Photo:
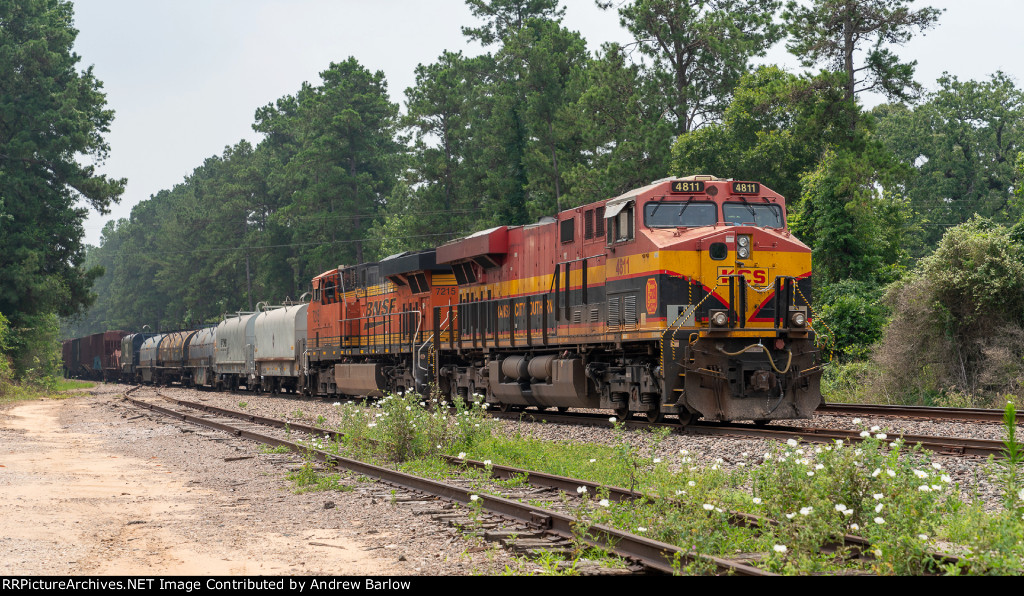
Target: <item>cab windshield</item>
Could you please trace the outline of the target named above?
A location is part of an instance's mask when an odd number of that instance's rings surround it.
[[[715,225],[717,221],[717,211],[715,203],[691,201],[687,202],[650,202],[644,205],[645,225],[650,228],[702,227]]]
[[[773,204],[729,203],[724,203],[723,208],[723,214],[725,222],[731,224],[750,224],[761,227],[780,229],[784,228],[785,224],[781,207]]]

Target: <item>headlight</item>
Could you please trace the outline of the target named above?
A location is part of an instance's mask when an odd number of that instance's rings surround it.
[[[801,311],[796,311],[791,313],[790,318],[790,322],[793,327],[804,327],[807,321],[805,313]]]
[[[725,327],[728,323],[728,316],[726,312],[722,311],[718,311],[713,313],[710,317],[710,321],[713,326],[720,327]]]
[[[741,235],[737,239],[737,256],[741,259],[745,259],[749,258],[751,253],[750,248],[750,237]]]

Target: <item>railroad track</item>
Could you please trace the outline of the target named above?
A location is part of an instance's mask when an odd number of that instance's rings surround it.
[[[280,431],[285,427],[281,421],[253,416],[243,412],[234,412],[238,416],[227,417],[228,410],[196,404],[201,409],[210,409],[202,415],[191,414],[127,396],[124,399],[136,406],[177,420],[220,431],[272,447],[285,447],[330,467],[342,468],[377,480],[407,493],[399,499],[417,503],[446,502],[462,508],[458,514],[442,508],[437,511],[442,518],[453,516],[463,519],[466,527],[484,530],[483,535],[498,539],[514,537],[509,543],[525,544],[529,547],[555,551],[579,542],[611,553],[647,572],[673,573],[680,563],[699,562],[728,574],[755,576],[774,575],[745,562],[690,552],[672,545],[603,525],[590,525],[585,535],[577,535],[573,528],[579,520],[573,515],[491,494],[482,494],[474,488],[419,477],[380,466],[337,455],[281,436],[267,433],[255,426],[265,423]],[[471,512],[484,511],[490,518],[481,525]],[[302,426],[288,423],[289,433],[307,432]],[[327,431],[306,426],[316,436],[323,436]]]
[[[1003,423],[1004,411],[995,409],[967,408],[953,408],[916,406],[867,404],[826,403],[816,410],[817,414],[855,416],[873,416],[930,420],[969,421],[999,423]],[[1017,424],[1024,423],[1024,412],[1017,412],[1016,417]]]
[[[526,526],[526,528],[501,528],[497,522],[488,522],[483,535],[487,539],[500,540],[515,536],[518,549],[543,548],[550,550],[570,550],[573,516],[553,510],[541,510],[534,506],[518,507],[506,498],[487,496],[481,498],[488,511]],[[672,572],[671,560],[678,557],[710,563],[722,572],[749,575],[763,575],[768,574],[743,562],[692,553],[684,553],[668,545],[640,536],[598,526],[591,545],[607,548],[614,542],[616,554],[651,569],[666,572]],[[572,494],[581,491],[596,495],[600,491],[612,501],[646,500],[652,502],[657,498],[623,488],[598,484],[589,481],[454,457],[446,456],[448,463],[455,467],[471,468],[497,479],[515,479],[523,481],[538,490]],[[249,413],[163,396],[159,396],[166,401],[212,415],[335,440],[340,439],[340,434],[332,430],[253,415]],[[367,473],[364,462],[359,467],[345,466],[346,458],[325,454],[321,461],[339,463],[345,467],[419,493],[427,492],[434,497],[465,505],[472,501],[473,493],[452,495],[457,489],[450,487],[439,490],[435,482],[419,479],[412,483],[402,474],[402,482],[394,483],[389,480],[392,470],[382,474]],[[779,523],[774,520],[740,512],[729,512],[727,523],[756,530]],[[831,549],[843,547],[858,557],[869,548],[870,542],[860,536],[846,535],[838,542],[827,547]],[[264,441],[248,431],[245,436],[274,446],[288,445],[290,449],[308,453],[308,446],[288,441]],[[938,564],[956,564],[958,558],[942,553],[931,553],[931,558]],[[205,425],[241,435],[237,427],[214,423]],[[457,520],[462,514],[442,511],[441,516],[451,520]],[[200,424],[179,412],[174,412],[169,415]],[[144,407],[160,410],[147,402],[139,402]],[[410,496],[413,501],[422,497]],[[537,492],[529,496],[536,499]]]
[[[856,443],[862,441],[861,430],[844,430],[816,427],[764,426],[736,423],[699,422],[685,427],[669,422],[654,423],[632,419],[619,422],[628,428],[668,427],[674,432],[696,435],[713,436],[728,436],[769,439],[784,441],[790,438],[798,438],[806,442],[819,443],[829,443],[839,440]],[[1003,442],[994,440],[946,437],[893,433],[886,435],[886,440],[892,441],[901,438],[909,446],[920,444],[922,448],[943,455],[987,457],[991,455],[1002,458],[1005,447]],[[514,420],[545,421],[551,423],[580,424],[610,428],[616,424],[607,415],[597,414],[524,410],[519,412],[504,413],[500,412],[492,413],[495,417]]]

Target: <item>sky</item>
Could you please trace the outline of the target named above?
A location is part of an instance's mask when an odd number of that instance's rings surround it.
[[[319,72],[352,56],[370,70],[385,72],[392,101],[404,107],[404,90],[413,85],[416,65],[433,63],[445,49],[475,55],[486,50],[462,36],[461,27],[479,25],[462,0],[75,0],[75,26],[79,32],[75,47],[82,69],[92,65],[116,117],[106,138],[111,151],[99,171],[113,178],[128,178],[125,194],[106,216],[92,210],[85,225],[86,243],[98,245],[106,221],[129,217],[133,205],[181,182],[206,159],[245,139],[256,145],[262,137],[251,129],[256,109],[298,91],[303,83],[320,84]],[[1018,87],[1024,86],[1024,38],[1020,33],[1024,4],[1019,0],[917,0],[913,7],[931,6],[946,9],[937,26],[895,50],[904,60],[917,60],[917,80],[929,89],[945,71],[963,80],[984,80],[999,69],[1012,77]],[[620,26],[615,12],[598,10],[592,0],[567,0],[563,25],[582,34],[593,53],[606,41],[630,42],[632,37]],[[782,65],[794,73],[803,71],[796,60],[778,45],[763,61]],[[871,106],[881,99],[868,97],[864,104]]]

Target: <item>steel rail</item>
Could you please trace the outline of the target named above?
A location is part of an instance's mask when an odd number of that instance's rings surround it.
[[[381,481],[413,491],[426,493],[468,506],[472,503],[479,504],[490,512],[560,536],[568,540],[581,540],[594,547],[609,549],[620,556],[638,561],[647,567],[666,573],[675,573],[679,562],[704,561],[723,571],[747,576],[770,576],[774,574],[758,568],[726,559],[683,550],[673,545],[639,536],[600,524],[591,525],[584,536],[577,536],[574,526],[579,522],[576,518],[554,511],[491,495],[481,495],[466,489],[355,460],[266,435],[184,413],[125,396],[125,400],[137,406],[183,421],[220,431],[275,447],[284,446],[298,453],[308,455],[326,464],[339,466],[356,473],[375,478]]]
[[[762,427],[733,423],[703,422],[686,426],[668,423],[652,423],[631,420],[624,423],[627,428],[649,428],[653,426],[665,426],[679,433],[704,436],[716,436],[727,435],[780,440],[797,437],[809,442],[829,442],[839,439],[849,442],[861,442],[860,430],[843,430],[814,427],[795,427],[773,426]],[[901,437],[909,447],[919,443],[923,448],[941,455],[973,456],[986,457],[990,455],[1002,458],[1005,448],[1003,442],[995,440],[929,436],[898,433],[888,433],[888,442]],[[515,413],[491,413],[497,417],[504,419],[520,419],[572,424],[584,424],[608,428],[614,426],[605,415],[523,411]]]
[[[732,435],[781,440],[791,438],[798,438],[806,442],[819,443],[828,443],[837,440],[853,443],[858,443],[866,439],[860,435],[866,431],[829,429],[814,427],[775,427],[759,428],[729,423],[714,425],[700,425],[688,427],[687,432],[697,435],[708,436]],[[902,439],[907,447],[916,445],[940,455],[971,456],[986,457],[990,455],[1002,457],[1006,448],[1002,441],[951,437],[941,437],[887,432],[884,441],[891,442],[897,439]],[[877,437],[878,432],[870,433]]]
[[[870,404],[825,403],[816,410],[817,414],[834,415],[893,416],[903,416],[912,418],[950,420],[994,422],[1003,422],[1004,411],[996,409],[968,408],[945,408],[941,407]],[[1024,411],[1016,413],[1016,424],[1024,423]]]

